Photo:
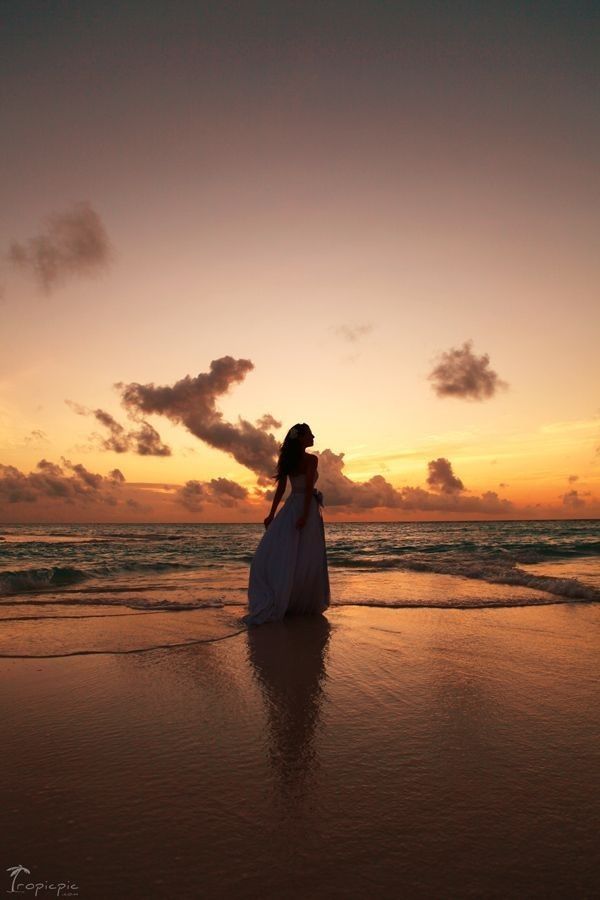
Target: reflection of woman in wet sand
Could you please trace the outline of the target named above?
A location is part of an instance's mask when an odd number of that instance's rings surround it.
[[[268,629],[252,628],[247,631],[249,658],[262,692],[269,723],[268,748],[273,770],[278,774],[279,786],[284,796],[302,794],[314,768],[317,750],[315,744],[326,678],[326,659],[331,630],[331,626],[326,616],[293,617],[273,624]],[[300,811],[295,807],[295,816]]]
[[[326,609],[330,602],[330,592],[324,530],[321,509],[323,502],[322,493],[313,487],[318,477],[316,456],[306,452],[306,448],[314,444],[314,437],[307,423],[299,423],[289,431],[281,447],[275,478],[277,485],[270,512],[264,521],[266,531],[257,548],[251,565],[248,589],[249,614],[242,619],[248,626],[282,620],[286,614],[317,614]],[[288,476],[291,484],[291,492],[278,515],[274,515],[284,493]]]

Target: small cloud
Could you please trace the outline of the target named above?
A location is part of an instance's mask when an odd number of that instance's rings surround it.
[[[45,432],[40,429],[33,429],[24,439],[24,444],[29,445],[38,445],[38,447],[40,443],[49,443],[49,440]]]
[[[203,505],[202,501],[205,499],[206,494],[205,489],[203,484],[196,480],[188,480],[185,484],[178,492],[177,499],[185,508],[192,512],[198,512],[202,511]]]
[[[12,264],[33,274],[41,288],[48,293],[57,285],[72,276],[90,276],[105,268],[112,255],[107,233],[99,216],[88,202],[80,202],[70,211],[53,214],[46,219],[44,232],[22,243],[12,241],[7,256]]]
[[[574,483],[577,481],[578,481],[579,476],[577,475],[569,475],[568,478],[568,482],[570,483]]]
[[[130,508],[136,512],[145,513],[153,511],[154,507],[148,504],[144,504],[133,498],[130,498],[125,501],[125,505]]]
[[[466,341],[461,348],[452,348],[448,351],[441,354],[437,364],[427,377],[432,382],[435,393],[440,397],[456,397],[464,399],[480,401],[493,396],[498,389],[508,389],[508,384],[500,379],[496,372],[489,367],[489,357],[487,353],[477,357],[472,350],[472,341]]]
[[[205,503],[215,503],[221,506],[230,508],[236,506],[238,502],[246,499],[248,495],[247,489],[230,479],[220,477],[207,482],[202,482],[195,480],[189,480],[177,492],[175,499],[191,512],[201,512]]]
[[[562,502],[564,506],[571,509],[575,509],[580,508],[584,506],[586,501],[580,496],[577,490],[572,490],[562,495]]]
[[[270,414],[266,413],[256,421],[256,427],[263,431],[267,431],[270,429],[276,429],[281,428],[282,422],[278,420]]]
[[[243,500],[247,497],[248,493],[247,489],[233,481],[225,478],[212,479],[208,485],[210,489],[212,499],[224,506],[229,507],[236,505],[238,501]]]
[[[351,343],[355,343],[367,334],[371,332],[373,328],[372,324],[368,323],[366,324],[354,325],[354,326],[343,324],[334,328],[335,333],[343,339]]]
[[[453,474],[451,462],[444,458],[439,458],[428,463],[429,474],[427,480],[427,484],[435,490],[442,493],[451,494],[457,493],[464,490],[463,482]]]
[[[501,482],[500,484],[499,482],[499,487],[502,488],[508,488],[510,485],[507,483]]]

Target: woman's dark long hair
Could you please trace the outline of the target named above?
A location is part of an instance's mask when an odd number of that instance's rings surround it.
[[[290,429],[281,446],[275,474],[272,476],[273,480],[277,481],[297,472],[301,460],[304,454],[304,447],[299,438],[311,430],[306,423],[298,423]]]

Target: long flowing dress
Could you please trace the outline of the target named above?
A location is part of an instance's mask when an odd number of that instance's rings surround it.
[[[306,474],[290,476],[291,492],[263,535],[256,550],[251,564],[248,587],[249,613],[241,619],[247,626],[282,620],[286,614],[318,614],[330,605],[330,591],[324,529],[321,510],[322,500],[321,492],[314,489],[304,527],[298,528],[295,524],[304,511]]]

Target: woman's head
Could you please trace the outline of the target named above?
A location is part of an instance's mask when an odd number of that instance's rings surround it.
[[[281,446],[276,473],[273,477],[276,480],[294,473],[298,468],[304,454],[305,448],[314,444],[314,436],[310,428],[307,423],[296,423],[288,432]]]

